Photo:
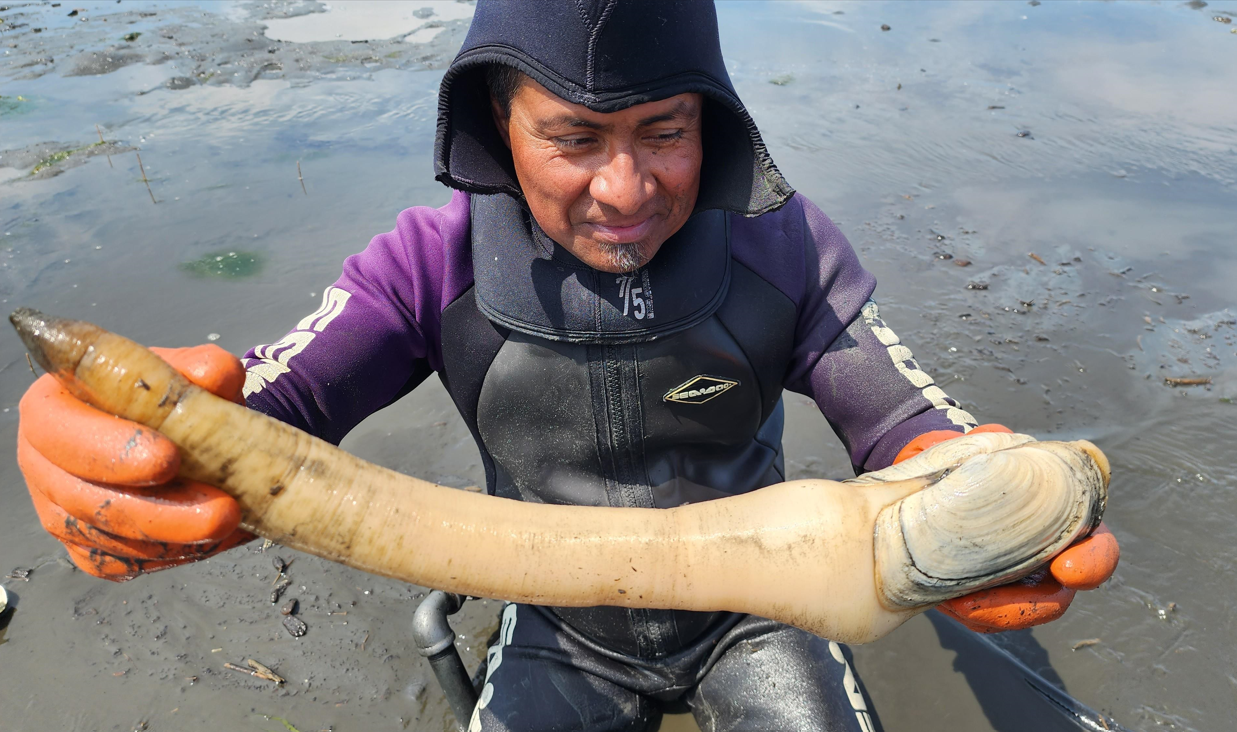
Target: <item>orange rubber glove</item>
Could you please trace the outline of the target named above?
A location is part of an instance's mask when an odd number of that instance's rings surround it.
[[[199,560],[253,539],[252,535],[238,528],[240,509],[235,500],[215,487],[176,477],[181,462],[178,450],[165,436],[144,426],[103,413],[71,396],[51,375],[43,375],[30,388],[20,401],[17,458],[43,528],[65,544],[72,562],[87,573],[115,581],[125,581],[147,572]],[[241,389],[246,375],[238,359],[215,345],[206,345],[190,348],[153,350],[197,386],[242,404]]]
[[[936,609],[975,632],[988,633],[1022,629],[1049,622],[1058,618],[1067,610],[1077,591],[1094,589],[1111,577],[1117,566],[1120,554],[1118,542],[1102,522],[1091,534],[1076,541],[1050,561],[1047,566],[1021,580],[980,591],[944,602]],[[923,434],[908,443],[894,460],[895,464],[912,457],[941,442],[961,436],[960,432],[942,430]],[[1000,425],[990,424],[977,427],[967,434],[1012,431]]]

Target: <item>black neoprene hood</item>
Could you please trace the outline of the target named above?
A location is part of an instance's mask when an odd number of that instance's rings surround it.
[[[755,124],[732,87],[721,54],[715,9],[709,0],[478,0],[472,24],[462,48],[441,81],[435,154],[436,179],[451,187],[475,193],[508,193],[522,198],[510,154],[493,125],[484,67],[499,63],[515,67],[561,98],[603,114],[689,92],[701,93],[706,99],[703,121],[703,164],[696,210],[724,209],[752,217],[781,207],[794,193],[771,160]]]

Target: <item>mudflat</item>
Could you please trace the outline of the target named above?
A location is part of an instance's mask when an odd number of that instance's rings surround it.
[[[1123,545],[1122,567],[1105,587],[1083,594],[1058,623],[994,638],[1006,650],[1078,699],[1133,729],[1224,730],[1237,710],[1232,683],[1237,468],[1230,442],[1237,429],[1237,255],[1230,232],[1237,201],[1237,91],[1222,83],[1237,40],[1226,3],[726,3],[719,6],[723,45],[732,77],[789,181],[834,218],[877,278],[882,315],[938,383],[977,417],[1046,439],[1090,439],[1107,453],[1114,471],[1106,520]],[[343,261],[411,205],[443,205],[449,192],[431,178],[437,82],[468,27],[468,4],[413,2],[349,10],[320,3],[124,3],[6,4],[0,30],[0,301],[90,320],[151,345],[184,346],[212,340],[235,353],[275,340],[317,306]],[[7,730],[256,729],[445,729],[450,714],[407,630],[422,589],[384,580],[259,542],[195,565],[113,586],[81,575],[37,523],[11,451],[0,458],[0,577],[10,609],[0,616],[0,726]],[[1001,671],[1001,661],[950,622],[930,613],[854,655],[886,729],[1038,731],[1051,713]],[[356,429],[342,445],[369,461],[463,489],[485,481],[476,449],[443,390],[433,380]],[[788,478],[845,478],[849,462],[813,404],[786,393]],[[20,342],[10,334],[0,349],[0,440],[14,444],[18,400],[32,380]],[[472,600],[455,620],[465,661],[476,665],[497,622],[499,603]],[[247,672],[251,658],[287,681],[282,686]],[[691,727],[683,716],[670,716],[663,729]]]

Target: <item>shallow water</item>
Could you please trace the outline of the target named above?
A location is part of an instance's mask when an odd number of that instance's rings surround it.
[[[1232,727],[1237,679],[1233,656],[1237,465],[1231,443],[1237,428],[1237,255],[1231,220],[1237,205],[1237,91],[1224,81],[1237,47],[1233,25],[1215,22],[1237,4],[1121,3],[843,3],[721,4],[723,43],[733,79],[790,182],[836,218],[878,280],[883,314],[944,388],[981,418],[1041,436],[1091,438],[1109,454],[1115,472],[1107,521],[1122,542],[1123,560],[1113,582],[1080,598],[1061,622],[998,638],[1001,645],[1078,699],[1132,729],[1213,730]],[[115,150],[140,149],[150,195],[133,151],[69,158],[58,175],[28,180],[32,155],[0,154],[0,193],[0,301],[93,320],[144,342],[170,346],[215,341],[235,353],[274,339],[315,306],[343,260],[410,205],[445,203],[449,193],[431,179],[436,84],[468,21],[447,18],[428,44],[360,30],[374,39],[275,40],[261,27],[337,12],[320,3],[125,3],[17,4],[0,13],[0,150],[77,150],[98,141],[96,123]],[[272,553],[249,548],[116,587],[80,575],[38,526],[12,457],[0,456],[0,569],[35,567],[29,582],[4,580],[16,610],[0,619],[0,706],[5,730],[282,729],[281,716],[300,729],[445,729],[449,714],[406,633],[418,590],[298,555],[291,570],[309,634],[289,638],[269,602]],[[945,621],[924,616],[855,655],[887,730],[1072,730],[1030,703],[1021,680],[1006,683],[1001,660]],[[367,421],[344,441],[349,450],[396,469],[459,487],[483,480],[475,448],[440,387],[429,382],[404,401]],[[845,477],[848,462],[813,406],[789,394],[787,445],[793,477]],[[12,445],[18,399],[32,379],[16,337],[0,338],[0,430]],[[465,657],[479,660],[497,605],[473,602],[458,625]],[[262,263],[226,278],[195,272],[194,265],[235,251]],[[283,690],[221,668],[254,657],[290,679]],[[1211,376],[1210,387],[1169,388],[1163,377]],[[691,727],[676,716],[664,728]]]

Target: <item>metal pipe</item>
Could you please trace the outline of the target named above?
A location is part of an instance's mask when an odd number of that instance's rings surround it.
[[[462,659],[454,644],[455,634],[446,618],[462,607],[464,599],[461,595],[434,590],[428,594],[415,611],[412,623],[412,632],[419,653],[428,659],[435,676],[456,718],[458,728],[462,730],[467,726],[478,698]]]

